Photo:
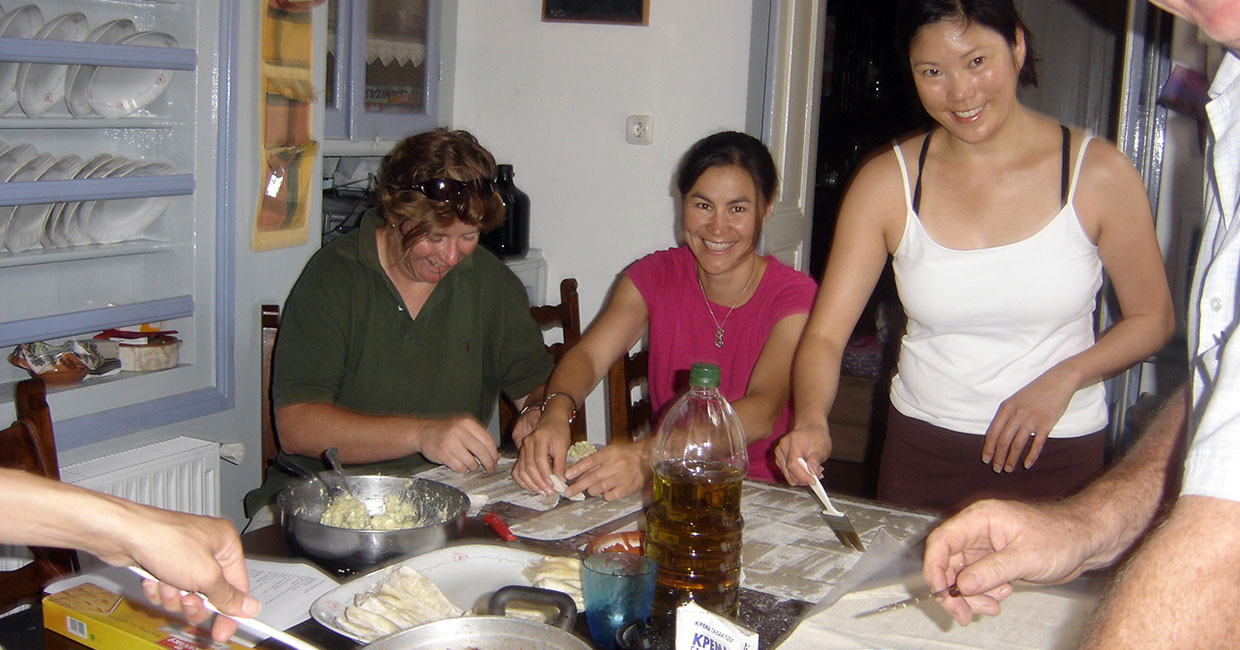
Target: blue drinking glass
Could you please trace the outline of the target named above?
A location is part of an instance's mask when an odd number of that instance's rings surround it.
[[[643,555],[619,552],[605,552],[587,556],[583,561],[583,592],[590,635],[600,649],[613,650],[616,646],[616,632],[631,621],[647,619],[650,614],[655,584],[656,568],[654,561]]]

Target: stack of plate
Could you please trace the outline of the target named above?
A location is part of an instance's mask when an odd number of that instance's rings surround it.
[[[131,115],[151,104],[166,91],[174,75],[173,70],[0,61],[0,116],[19,105],[27,117],[41,117],[63,99],[71,115],[81,117],[94,113],[107,118],[118,118]],[[178,47],[178,41],[166,32],[138,31],[132,20],[125,18],[111,20],[91,30],[85,16],[78,12],[66,13],[45,22],[39,6],[28,4],[6,13],[0,6],[0,37],[24,38],[170,48]]]
[[[38,7],[34,5],[26,5],[5,14],[0,20],[0,37],[17,38],[33,38],[43,26],[43,17]],[[17,77],[21,63],[12,61],[2,61],[0,65],[0,115],[4,114],[18,104]]]
[[[92,111],[87,98],[88,87],[96,68],[95,66],[83,66],[73,65],[68,68],[64,81],[65,99],[68,109],[73,116],[78,117],[89,115]],[[138,31],[133,22],[125,18],[110,21],[92,30],[85,38],[85,42],[115,44],[134,34]]]
[[[30,117],[37,117],[45,113],[64,98],[65,88],[64,82],[68,66],[63,64],[21,62],[18,68],[16,83],[18,102],[23,112]],[[65,41],[81,41],[90,33],[86,18],[83,14],[75,12],[59,16],[47,22],[33,37],[39,39]],[[17,10],[21,11],[34,5],[28,5]]]
[[[46,249],[121,242],[134,238],[159,218],[171,203],[171,197],[141,197],[137,198],[61,202],[0,207],[0,249],[16,253],[39,247]],[[0,182],[109,178],[172,174],[175,170],[171,165],[160,162],[135,161],[105,153],[98,154],[84,161],[78,155],[70,154],[59,158],[49,153],[42,153],[29,143],[8,144],[0,140]]]

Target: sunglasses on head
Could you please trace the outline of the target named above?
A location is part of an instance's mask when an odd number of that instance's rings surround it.
[[[467,187],[472,187],[475,193],[481,197],[488,196],[495,191],[495,182],[489,179],[477,179],[470,181],[462,181],[446,178],[434,178],[411,184],[407,186],[391,186],[394,191],[418,191],[432,201],[447,203],[452,201],[461,195]]]

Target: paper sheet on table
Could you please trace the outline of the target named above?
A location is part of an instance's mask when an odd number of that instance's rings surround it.
[[[993,617],[979,617],[967,626],[961,627],[935,602],[931,601],[878,615],[860,618],[855,615],[909,597],[925,587],[917,581],[912,585],[898,584],[845,594],[834,606],[813,612],[778,646],[778,650],[887,648],[893,650],[923,650],[958,649],[999,650],[1074,648],[1089,621],[1102,586],[1100,579],[1082,579],[1070,584],[1056,587],[1020,588],[1003,602],[1001,615]]]
[[[511,471],[516,459],[499,460],[494,471],[488,474],[477,472],[459,474],[442,465],[419,473],[418,477],[451,485],[465,492],[474,503],[490,503],[503,502],[543,513],[533,522],[507,522],[513,533],[523,537],[539,540],[559,540],[577,535],[640,510],[642,505],[639,492],[614,501],[607,501],[599,497],[590,497],[578,502],[565,499],[549,499],[528,491],[512,480]]]
[[[870,585],[890,584],[898,581],[905,576],[920,571],[920,556],[914,552],[914,548],[920,546],[921,537],[900,540],[881,529],[870,542],[861,557],[848,571],[835,582],[827,593],[806,616],[811,616],[833,605],[848,593]]]
[[[320,596],[339,585],[335,579],[311,565],[301,562],[280,562],[246,559],[246,565],[250,580],[250,594],[263,604],[258,620],[280,629],[286,630],[309,618],[309,606]],[[83,583],[92,583],[139,603],[148,603],[141,589],[141,578],[122,567],[106,567],[101,569],[55,581],[45,588],[46,593],[56,593]],[[239,630],[233,640],[253,648],[261,639],[244,630]]]
[[[746,481],[742,494],[742,512],[745,524],[742,558],[744,587],[784,598],[816,603],[821,602],[838,589],[836,585],[853,586],[865,580],[877,570],[866,567],[881,568],[922,538],[936,517],[928,513],[911,512],[870,501],[859,501],[843,496],[833,497],[837,507],[847,512],[868,550],[863,554],[842,545],[820,516],[821,507],[808,490]],[[846,589],[831,598],[833,603]]]

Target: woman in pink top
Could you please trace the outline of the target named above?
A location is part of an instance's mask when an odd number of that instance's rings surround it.
[[[749,443],[750,477],[773,482],[777,469],[771,448],[788,423],[789,371],[793,354],[817,290],[812,279],[755,251],[763,223],[772,209],[778,178],[771,156],[761,141],[742,133],[722,131],[700,140],[684,156],[676,182],[682,197],[682,246],[649,254],[628,267],[617,282],[610,299],[579,343],[566,353],[549,380],[544,411],[532,433],[514,439],[521,453],[512,474],[521,486],[546,495],[554,492],[551,473],[571,482],[565,495],[584,493],[615,499],[636,491],[650,479],[649,438],[630,444],[611,444],[565,471],[565,455],[570,443],[569,417],[613,364],[649,332],[649,388],[655,419],[686,388],[688,368],[694,362],[711,362],[721,366],[722,390],[740,416]]]

